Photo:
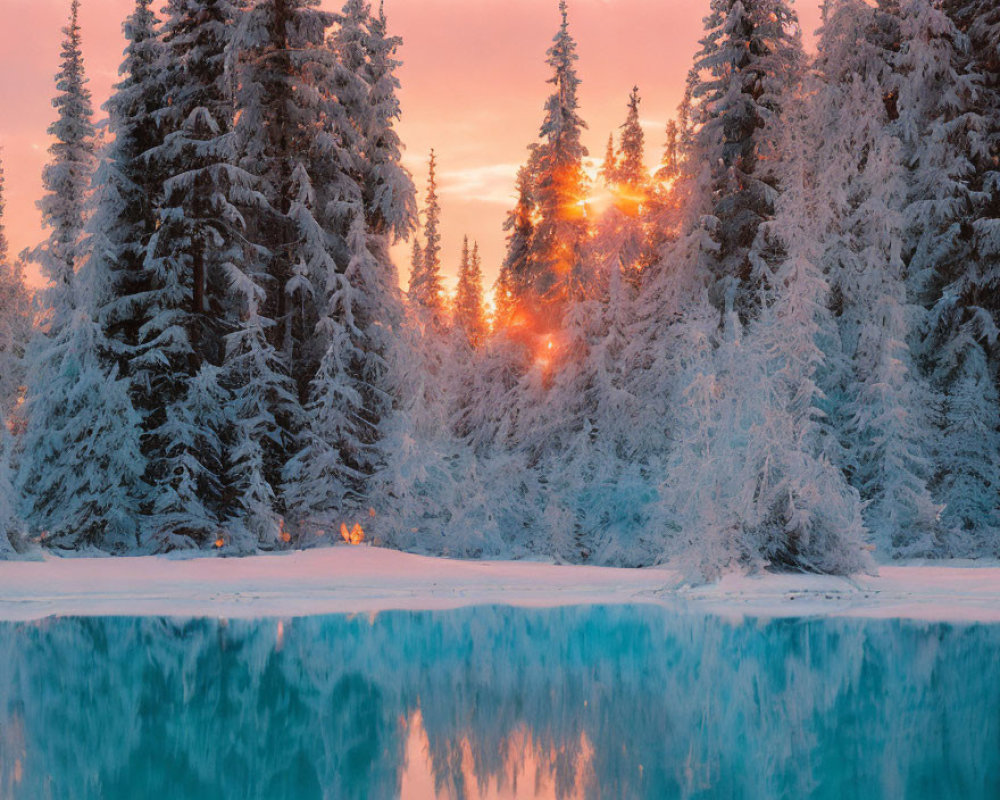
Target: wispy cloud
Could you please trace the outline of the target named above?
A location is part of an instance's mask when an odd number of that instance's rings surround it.
[[[655,129],[660,131],[665,130],[667,123],[665,120],[656,119],[640,118],[640,126],[645,129]]]
[[[439,177],[440,193],[455,196],[472,201],[509,206],[515,197],[515,183],[519,164],[501,163],[488,165],[443,171]]]

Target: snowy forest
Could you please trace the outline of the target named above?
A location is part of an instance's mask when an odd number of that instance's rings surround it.
[[[507,253],[494,287],[484,287],[482,258],[467,241],[455,295],[443,291],[439,200],[432,152],[429,184],[419,192],[401,161],[398,39],[380,7],[354,0],[333,14],[313,0],[167,0],[162,10],[140,0],[124,24],[127,43],[119,81],[100,118],[91,106],[74,0],[61,54],[42,213],[48,239],[14,259],[0,237],[0,557],[32,552],[142,554],[195,550],[226,555],[321,546],[347,537],[411,551],[465,557],[531,558],[625,566],[671,562],[703,580],[737,568],[853,573],[894,558],[1000,557],[1000,7],[992,0],[827,0],[814,52],[807,51],[791,0],[710,0],[680,109],[667,127],[661,163],[646,164],[639,89],[622,88],[623,125],[610,139],[598,175],[590,174],[578,91],[582,76],[567,3],[547,57],[551,91],[521,170],[506,223]],[[49,285],[32,297],[23,283],[27,264],[38,265]],[[410,265],[394,265],[389,249],[404,240],[413,248]],[[409,267],[408,291],[401,290],[399,266]]]

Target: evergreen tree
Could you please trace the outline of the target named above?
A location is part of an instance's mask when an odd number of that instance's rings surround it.
[[[616,182],[618,165],[613,134],[609,134],[605,155],[598,173],[600,177],[606,186],[611,186]]]
[[[483,304],[482,271],[478,242],[474,244],[470,255],[467,235],[463,241],[463,248],[455,304],[455,325],[464,335],[473,347],[477,347],[483,340],[487,333],[486,313]]]
[[[908,0],[899,8],[902,46],[899,53],[900,88],[898,124],[906,156],[910,194],[906,209],[907,275],[911,295],[929,310],[920,327],[921,341],[915,347],[926,373],[942,396],[940,444],[935,465],[940,486],[936,497],[944,506],[943,521],[954,530],[941,544],[942,553],[970,552],[997,523],[996,495],[1000,474],[1000,413],[989,385],[989,352],[995,350],[998,336],[993,296],[996,277],[983,270],[970,223],[984,203],[976,188],[976,153],[981,153],[982,133],[990,125],[978,101],[986,77],[969,60],[967,39],[934,1]],[[980,389],[978,404],[974,402],[973,390]]]
[[[903,143],[899,136],[899,81],[895,43],[899,41],[899,17],[851,0],[844,0],[828,16],[822,32],[819,71],[828,85],[814,102],[830,111],[826,122],[837,121],[831,156],[846,159],[840,173],[827,180],[837,187],[836,225],[830,233],[825,256],[838,297],[840,337],[845,366],[828,377],[831,419],[837,420],[845,450],[841,463],[866,504],[865,520],[881,553],[888,556],[931,555],[940,545],[939,510],[930,492],[932,412],[938,404],[935,394],[917,369],[911,346],[918,310],[907,293],[902,247],[907,191]]]
[[[224,491],[224,442],[221,435],[231,436],[229,420],[224,418],[230,398],[223,386],[219,368],[206,362],[193,377],[186,381],[186,393],[166,407],[163,418],[155,433],[164,446],[160,458],[165,480],[156,486],[151,505],[153,520],[147,548],[154,551],[191,547],[205,547],[216,541],[221,529]]]
[[[657,171],[657,178],[662,181],[675,181],[680,172],[680,156],[679,127],[677,121],[672,119],[668,122],[666,132],[666,140],[660,166]]]
[[[95,269],[76,272],[83,259],[82,234],[87,216],[88,187],[93,170],[94,132],[82,56],[78,17],[79,3],[74,0],[62,50],[61,71],[56,75],[58,119],[50,130],[56,140],[50,150],[53,159],[42,174],[46,194],[39,204],[51,235],[34,253],[51,285],[44,294],[47,307],[46,327],[33,341],[28,354],[27,426],[22,440],[23,456],[16,481],[24,500],[25,515],[29,528],[56,547],[93,546],[120,552],[137,545],[144,464],[140,450],[138,416],[133,408],[128,386],[105,356],[112,348],[101,326],[94,321],[97,282]]]
[[[696,58],[689,89],[691,101],[691,130],[685,158],[694,165],[704,165],[706,172],[699,177],[698,193],[705,195],[710,212],[706,227],[712,242],[702,253],[710,277],[712,302],[720,309],[735,307],[745,321],[752,314],[760,277],[755,277],[750,251],[763,245],[757,241],[758,228],[773,215],[775,192],[779,189],[774,167],[778,156],[776,146],[783,92],[796,78],[804,60],[797,17],[785,0],[713,0],[705,23],[706,34]]]
[[[151,0],[136,0],[135,7],[123,25],[127,45],[119,73],[122,77],[105,106],[108,116],[108,128],[112,138],[96,176],[95,214],[90,225],[88,279],[94,283],[92,290],[99,320],[115,350],[108,356],[115,360],[124,377],[128,375],[129,360],[136,354],[154,288],[146,271],[146,251],[157,228],[157,205],[162,191],[155,172],[146,158],[146,153],[160,142],[160,132],[155,115],[165,100],[160,79],[162,64],[157,20],[151,9]],[[155,389],[145,375],[136,377],[135,398],[144,411],[150,410]]]
[[[417,215],[414,186],[410,174],[402,165],[402,143],[394,126],[402,114],[397,94],[401,84],[396,74],[401,62],[395,57],[402,38],[389,35],[386,16],[380,0],[378,12],[373,14],[366,0],[348,0],[342,13],[341,24],[334,38],[334,45],[342,67],[359,75],[366,91],[356,106],[340,98],[345,105],[347,115],[361,130],[362,174],[359,179],[369,232],[378,237],[385,236],[392,240],[404,239],[414,228]],[[358,45],[351,45],[356,36],[352,31],[360,32],[360,54],[354,54]]]
[[[508,214],[503,227],[507,233],[507,252],[495,287],[496,303],[496,320],[498,329],[509,327],[518,322],[517,318],[523,305],[528,302],[533,272],[532,262],[533,240],[535,232],[535,207],[531,174],[526,166],[519,170],[517,181],[518,202]]]
[[[31,301],[24,283],[23,264],[9,262],[4,215],[4,175],[2,162],[0,162],[0,415],[12,425],[18,425],[15,410],[22,399],[25,375],[23,361],[25,348],[30,338],[32,324]]]
[[[346,268],[330,275],[325,289],[326,305],[316,331],[328,345],[309,388],[304,448],[287,466],[285,474],[289,507],[297,513],[300,534],[308,523],[314,532],[326,530],[337,518],[382,504],[386,492],[373,483],[390,458],[385,439],[393,425],[398,386],[395,363],[399,358],[399,339],[403,316],[397,272],[388,252],[391,243],[412,233],[415,203],[412,180],[401,164],[402,148],[394,126],[399,116],[395,52],[400,40],[389,36],[383,10],[373,17],[367,2],[349,0],[341,14],[341,25],[329,41],[339,60],[334,83],[347,127],[342,140],[355,142],[354,153],[344,177],[344,189],[339,206],[347,221],[343,250]],[[415,241],[414,258],[427,264]]]
[[[684,210],[678,201],[682,166],[680,144],[680,128],[677,120],[670,120],[667,125],[667,137],[660,163],[649,186],[644,217],[647,233],[645,252],[640,265],[640,283],[648,278],[661,258],[664,248],[678,239],[681,233]]]
[[[148,417],[155,414],[160,386],[155,385],[139,360],[141,342],[155,288],[147,270],[147,250],[158,226],[157,208],[162,189],[145,155],[161,141],[155,115],[164,100],[160,79],[161,57],[157,20],[147,0],[138,0],[123,26],[127,42],[124,60],[118,73],[123,76],[106,105],[109,132],[114,136],[104,152],[95,179],[94,214],[88,226],[88,259],[78,275],[78,284],[86,289],[103,336],[85,336],[86,344],[100,347],[105,370],[124,387],[134,413],[123,415],[122,422],[141,426],[124,437],[128,441],[140,441]],[[139,483],[130,490],[135,497],[145,497],[148,487]],[[88,375],[81,363],[81,379]],[[148,454],[148,440],[142,450]]]
[[[237,502],[230,525],[232,539],[225,542],[238,551],[251,552],[258,548],[271,549],[282,545],[283,532],[279,491],[286,462],[295,445],[290,432],[300,430],[302,413],[294,383],[288,374],[286,364],[268,337],[275,323],[260,312],[268,294],[260,282],[267,279],[230,263],[229,270],[232,289],[243,304],[237,329],[227,336],[227,350],[223,378],[226,386],[231,388],[231,398],[226,413],[233,426],[227,461],[230,466],[226,479]]]
[[[415,270],[410,276],[409,293],[410,298],[418,307],[427,311],[433,319],[441,320],[443,316],[443,291],[440,274],[440,206],[437,193],[436,166],[436,157],[433,149],[430,155],[428,185],[424,208],[425,220],[424,233],[423,260],[419,270]]]
[[[382,506],[392,486],[380,487],[372,483],[391,457],[386,440],[388,429],[393,425],[396,396],[404,388],[397,383],[401,308],[396,288],[385,283],[378,246],[379,235],[369,233],[363,210],[358,208],[346,242],[351,254],[347,269],[330,295],[330,307],[321,324],[330,343],[311,388],[304,448],[286,470],[290,503],[302,517],[299,521],[324,531],[345,514]]]
[[[638,87],[634,87],[629,97],[627,118],[622,127],[616,177],[618,183],[632,190],[640,189],[648,183],[648,175],[644,161],[645,137],[640,123],[639,112],[640,97]]]
[[[787,156],[781,171],[785,191],[777,201],[775,221],[766,223],[770,235],[781,242],[785,256],[766,279],[773,293],[743,337],[732,314],[729,331],[715,359],[714,392],[701,398],[709,409],[693,411],[699,425],[683,431],[670,486],[679,515],[681,547],[704,574],[729,561],[757,566],[767,564],[807,571],[851,573],[867,565],[860,498],[837,465],[826,455],[826,441],[832,434],[822,408],[825,397],[818,383],[828,368],[826,346],[838,334],[830,307],[831,285],[824,269],[823,247],[838,212],[834,201],[841,181],[840,142],[829,143],[829,108],[821,102],[789,113],[781,147]],[[713,508],[707,524],[696,509],[707,501]],[[706,377],[700,374],[691,383],[692,401]]]
[[[549,81],[555,87],[546,104],[546,113],[540,132],[541,141],[532,145],[531,167],[533,191],[538,217],[531,239],[531,272],[529,277],[535,322],[542,331],[551,330],[559,325],[566,302],[585,295],[587,279],[583,272],[582,248],[587,234],[587,223],[584,210],[587,182],[582,163],[588,153],[582,142],[582,132],[587,126],[578,113],[578,91],[580,83],[574,63],[578,60],[575,41],[570,33],[566,0],[560,0],[561,26],[546,56],[553,73]]]
[[[24,282],[24,266],[21,262],[13,263],[0,259],[0,413],[12,426],[19,427],[21,423],[20,404],[22,400],[26,375],[24,361],[25,351],[32,334],[32,313],[30,296]]]
[[[422,269],[424,261],[423,250],[418,238],[414,236],[411,250],[410,271],[411,276],[418,271]]]
[[[163,142],[149,151],[146,158],[162,182],[157,231],[149,242],[150,303],[140,353],[134,364],[156,401],[147,418],[146,448],[150,459],[149,474],[155,489],[152,547],[205,546],[215,542],[225,514],[225,483],[221,441],[228,437],[227,396],[221,385],[209,385],[222,378],[226,333],[237,324],[239,309],[229,289],[227,265],[242,260],[242,218],[238,204],[254,196],[255,179],[236,165],[236,144],[233,126],[233,105],[225,67],[226,51],[241,13],[239,5],[225,0],[172,0],[165,8],[161,73],[165,102],[156,117]]]
[[[630,286],[637,286],[644,267],[652,261],[654,240],[650,226],[662,221],[650,218],[652,190],[644,159],[645,138],[639,120],[639,95],[636,87],[629,96],[627,119],[622,127],[621,143],[616,158],[617,166],[611,188],[613,203],[593,226],[593,239],[587,244],[588,259],[597,271],[595,279],[598,284],[606,284],[610,279],[612,269],[622,273]]]
[[[57,111],[57,118],[47,131],[55,140],[49,149],[51,160],[43,172],[43,182],[46,193],[39,203],[43,224],[51,231],[46,241],[33,251],[33,258],[40,264],[43,274],[52,283],[47,293],[48,306],[53,310],[48,329],[54,334],[67,324],[75,307],[72,289],[74,275],[81,260],[81,239],[87,214],[88,195],[95,162],[95,133],[92,118],[91,94],[87,87],[81,45],[81,33],[78,20],[79,0],[72,0],[69,25],[63,29],[60,69],[56,76],[57,97],[52,102]]]
[[[603,564],[632,565],[649,562],[653,556],[646,513],[653,493],[643,490],[640,476],[648,463],[643,457],[641,438],[632,422],[642,413],[637,399],[627,386],[627,351],[632,301],[620,270],[610,272],[600,297],[575,301],[568,310],[564,327],[558,338],[547,341],[537,363],[546,376],[547,389],[543,402],[531,402],[530,392],[518,414],[516,439],[544,485],[547,499],[542,517],[545,539],[555,557],[572,561],[593,559]]]
[[[12,557],[24,539],[24,527],[18,513],[13,472],[11,464],[13,449],[13,438],[9,432],[7,420],[0,410],[0,560]]]
[[[358,194],[344,159],[355,148],[334,90],[338,79],[336,60],[325,39],[335,15],[317,9],[318,0],[261,0],[244,14],[230,49],[235,53],[237,165],[255,178],[254,193],[240,191],[249,242],[238,262],[228,262],[229,281],[241,307],[237,329],[228,336],[223,378],[234,395],[229,417],[235,426],[229,459],[229,478],[239,506],[234,544],[240,548],[280,546],[291,539],[283,524],[288,508],[281,491],[288,462],[302,448],[303,406],[329,342],[316,327],[326,310],[328,291],[338,272],[334,249],[343,244],[344,213],[340,205]]]
[[[23,282],[23,266],[9,263],[4,214],[5,209],[3,164],[0,160],[0,559],[11,556],[14,551],[14,543],[20,540],[23,530],[17,507],[12,465],[13,441],[9,428],[16,424],[12,417],[22,397],[23,367],[24,350],[30,330],[29,298]]]
[[[258,285],[267,293],[257,312],[274,323],[265,325],[271,345],[295,385],[302,402],[327,344],[312,334],[325,306],[325,290],[329,277],[337,268],[332,252],[336,223],[329,218],[330,209],[354,188],[344,178],[347,168],[341,147],[343,110],[334,94],[337,74],[335,57],[326,43],[326,35],[336,16],[318,9],[318,0],[264,0],[253,5],[244,16],[231,46],[237,55],[236,86],[238,165],[260,180],[258,189],[267,205],[247,210],[248,238],[262,248],[257,263],[245,267],[259,272]],[[356,142],[348,138],[348,152]],[[285,432],[294,441],[295,431]]]
[[[70,550],[92,547],[119,554],[134,550],[139,544],[145,465],[140,446],[140,419],[130,399],[128,382],[119,376],[116,365],[106,366],[107,340],[87,309],[74,309],[56,336],[51,333],[33,343],[28,356],[30,382],[27,406],[27,424],[22,441],[23,455],[20,462],[17,484],[24,500],[25,516],[30,530],[51,547]]]

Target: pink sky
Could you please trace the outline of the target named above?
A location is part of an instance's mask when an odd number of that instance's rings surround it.
[[[427,151],[433,146],[438,153],[443,221],[443,261],[449,287],[453,284],[463,233],[480,242],[488,284],[495,279],[504,251],[503,218],[512,201],[514,176],[529,143],[536,137],[548,88],[544,55],[558,24],[557,0],[384,0],[391,31],[404,37],[401,68],[403,119],[399,130],[407,147],[406,164],[413,173],[421,203],[425,189]],[[570,0],[570,25],[580,47],[581,111],[590,128],[585,140],[593,156],[602,157],[608,135],[624,120],[626,97],[634,84],[639,84],[650,163],[659,160],[665,126],[681,99],[685,76],[702,31],[701,22],[709,0]],[[0,0],[0,144],[6,175],[7,227],[13,253],[38,241],[42,235],[35,205],[48,143],[45,131],[52,119],[53,74],[57,68],[61,28],[68,12],[69,0]],[[120,24],[132,7],[132,0],[82,0],[81,20],[88,73],[97,107],[105,100],[116,77],[124,44]],[[797,5],[808,40],[819,23],[819,0],[803,0]],[[408,247],[396,250],[405,282],[408,265]],[[340,0],[323,0],[325,8],[339,8]],[[41,279],[30,274],[33,286]]]

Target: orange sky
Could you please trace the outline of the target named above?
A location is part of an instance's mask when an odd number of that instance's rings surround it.
[[[548,85],[544,55],[558,24],[557,0],[384,0],[391,31],[403,37],[401,80],[404,118],[399,130],[407,146],[406,163],[413,173],[422,202],[428,149],[437,149],[443,214],[443,260],[448,286],[453,285],[463,233],[480,242],[487,282],[494,281],[504,250],[503,218],[512,201],[514,176],[540,124]],[[603,155],[608,134],[624,121],[626,97],[633,84],[639,84],[650,162],[659,160],[665,125],[681,99],[685,75],[700,36],[708,0],[569,0],[571,28],[579,43],[582,115],[591,126],[585,141],[596,158]],[[53,116],[51,98],[61,35],[70,0],[0,0],[0,145],[7,176],[7,227],[13,253],[40,240],[41,234],[35,202],[40,193],[40,173],[46,157],[46,129]],[[132,6],[132,0],[82,0],[81,18],[87,67],[97,107],[104,101],[116,76],[124,44],[120,24]],[[818,25],[820,0],[800,0],[798,8],[807,37]],[[408,267],[408,247],[397,250],[404,281]],[[341,0],[323,0],[324,7],[338,8]],[[37,274],[28,277],[37,286]]]

